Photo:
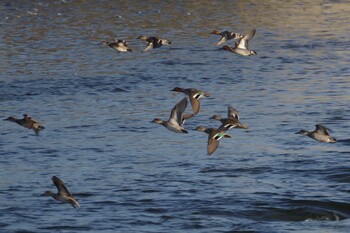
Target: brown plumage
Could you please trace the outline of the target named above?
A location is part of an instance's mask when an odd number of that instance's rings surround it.
[[[203,91],[193,88],[188,88],[186,89],[178,87],[175,87],[170,91],[181,92],[187,95],[188,95],[189,98],[191,103],[192,109],[195,115],[199,113],[200,107],[200,103],[199,99],[203,97],[208,97],[211,95]]]
[[[223,124],[218,128],[224,130],[228,130],[234,128],[240,128],[247,129],[248,127],[248,126],[240,122],[239,117],[239,112],[234,108],[230,106],[228,108],[228,117],[226,118],[221,118],[221,116],[219,115],[215,115],[209,119],[212,119],[220,121]]]
[[[14,122],[24,127],[29,129],[33,129],[36,135],[38,135],[41,130],[45,129],[45,128],[42,124],[35,120],[31,117],[26,114],[23,114],[23,118],[22,119],[18,119],[14,116],[11,116],[3,120],[5,121],[9,121]]]
[[[207,151],[208,155],[210,155],[215,152],[219,145],[219,140],[223,137],[227,138],[231,138],[231,136],[225,132],[225,130],[213,128],[206,128],[203,126],[199,126],[195,129],[198,131],[201,131],[206,133],[208,134]]]
[[[54,177],[53,175],[52,180],[57,189],[58,193],[56,194],[51,191],[50,190],[45,192],[43,195],[46,196],[50,196],[54,198],[54,199],[63,203],[68,203],[70,204],[75,208],[81,207],[77,201],[69,191],[66,187],[62,180],[55,176]]]

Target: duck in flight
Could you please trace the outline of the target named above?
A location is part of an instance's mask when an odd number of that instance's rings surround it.
[[[132,51],[129,47],[126,41],[124,40],[119,40],[113,39],[113,42],[103,41],[101,43],[102,45],[111,47],[112,48],[116,50],[116,51],[123,52],[130,52]]]
[[[227,31],[223,31],[221,32],[217,30],[215,30],[210,33],[210,34],[219,35],[221,36],[220,40],[218,41],[216,45],[219,46],[223,44],[229,40],[236,39],[240,39],[244,36],[242,35],[241,34]]]
[[[136,38],[147,42],[149,42],[144,50],[145,51],[147,51],[152,49],[161,47],[163,45],[170,45],[171,43],[170,41],[165,39],[161,39],[157,37],[153,36],[154,37],[148,37],[143,35]]]
[[[223,46],[222,48],[231,52],[244,56],[248,56],[257,55],[256,51],[250,50],[248,47],[248,43],[254,36],[257,30],[253,29],[250,31],[236,42],[234,47],[227,46]]]
[[[163,126],[172,131],[178,133],[188,133],[188,132],[184,127],[184,123],[185,121],[193,116],[193,114],[184,114],[184,112],[187,106],[187,98],[185,97],[172,108],[170,116],[168,120],[167,121],[161,120],[163,119],[156,118],[152,121],[151,122],[163,125]]]
[[[330,135],[329,130],[329,129],[319,124],[315,124],[316,128],[314,131],[310,132],[306,130],[301,130],[295,133],[305,135],[317,141],[323,142],[332,143],[336,142],[336,139]]]
[[[208,135],[207,147],[207,151],[208,155],[210,155],[214,153],[217,149],[219,145],[219,140],[224,137],[225,138],[230,138],[232,137],[228,134],[227,134],[225,130],[213,128],[207,128],[203,126],[199,126],[195,129],[198,131],[201,131],[207,133]]]
[[[219,115],[215,115],[209,119],[212,119],[220,121],[223,124],[218,128],[224,130],[228,130],[233,128],[237,128],[248,129],[248,126],[240,122],[239,117],[239,112],[234,108],[230,106],[228,108],[228,117],[226,118],[221,118],[221,116]]]
[[[181,92],[187,95],[189,95],[188,96],[190,100],[193,112],[196,116],[199,112],[200,108],[200,103],[199,99],[204,97],[208,97],[211,95],[206,92],[193,88],[188,88],[186,89],[178,87],[175,87],[170,91]]]
[[[29,129],[33,129],[36,135],[39,135],[39,132],[45,128],[42,124],[35,120],[33,118],[26,114],[23,114],[23,118],[21,119],[16,118],[15,116],[11,116],[3,120],[5,121],[9,121],[17,123],[17,124]]]
[[[65,185],[63,181],[56,176],[54,176],[51,178],[53,182],[57,189],[58,193],[54,193],[51,191],[50,190],[45,192],[43,195],[46,196],[50,196],[54,198],[54,199],[63,203],[67,203],[72,205],[75,208],[81,207],[77,201],[69,191]]]

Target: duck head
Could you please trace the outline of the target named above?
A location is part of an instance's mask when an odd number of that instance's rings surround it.
[[[164,121],[158,118],[156,118],[151,121],[153,123],[162,124],[163,122]]]
[[[225,45],[225,46],[222,47],[222,49],[231,51],[233,49],[230,47]]]
[[[327,142],[332,143],[333,143],[337,142],[336,138],[330,136],[327,141]]]
[[[11,116],[5,119],[2,120],[6,121],[10,121],[14,122],[18,119],[15,118],[17,117]]]
[[[171,43],[171,41],[163,39],[161,41],[162,46],[163,45],[170,45]]]
[[[107,40],[103,40],[105,41],[100,42],[100,45],[107,46],[108,46],[109,42]]]
[[[135,39],[146,40],[149,38],[147,36],[142,35],[140,36]]]
[[[295,133],[296,134],[308,135],[309,133],[309,132],[305,130],[301,130]]]
[[[217,30],[213,30],[210,34],[221,35],[221,32]]]
[[[250,56],[255,55],[257,55],[257,52],[255,51],[250,51]]]
[[[219,115],[215,115],[210,118],[208,119],[220,120],[221,118],[221,116]]]
[[[55,194],[51,191],[50,190],[46,191],[46,192],[41,195],[43,196],[52,196]]]
[[[207,127],[202,126],[198,126],[198,128],[197,126],[195,130],[205,132],[206,128]]]
[[[179,92],[183,92],[183,88],[177,87],[173,88],[171,91]]]

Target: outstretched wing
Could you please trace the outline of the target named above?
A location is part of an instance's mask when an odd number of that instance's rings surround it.
[[[236,43],[236,47],[239,48],[244,49],[248,49],[248,41],[253,38],[256,32],[256,31],[257,30],[253,29],[245,35]]]
[[[223,44],[227,41],[227,37],[225,35],[221,37],[219,41],[218,41],[216,45],[219,46]]]
[[[73,197],[71,193],[69,191],[64,184],[62,180],[55,176],[54,177],[53,175],[52,180],[57,189],[59,194],[62,194],[68,196]]]
[[[211,137],[210,138],[210,134],[208,137],[208,141],[207,150],[208,155],[210,155],[215,152],[219,145],[219,140],[216,140]]]
[[[235,119],[239,120],[239,112],[234,108],[230,106],[228,108],[228,118],[231,119]]]
[[[219,145],[219,142],[222,137],[229,138],[231,138],[231,136],[222,130],[218,129],[210,129],[212,130],[208,131],[209,135],[208,136],[208,146],[207,151],[208,149],[208,155],[210,155],[215,152]]]
[[[187,99],[185,96],[180,102],[175,105],[171,111],[171,116],[170,114],[169,121],[173,123],[177,122],[176,123],[176,124],[181,125],[183,120],[182,115],[185,110],[187,106]]]
[[[189,96],[190,98],[190,100],[193,112],[195,113],[193,114],[198,114],[198,113],[200,109],[200,103],[198,99],[197,99],[193,96]]]
[[[144,50],[145,51],[151,50],[154,46],[153,47],[153,42],[149,42]]]
[[[329,129],[319,124],[317,124],[316,127],[316,132],[323,133],[321,134],[328,135],[329,137],[330,133],[329,135]]]
[[[181,126],[183,126],[186,120],[189,119],[195,115],[193,114],[184,114],[183,113],[182,118]]]

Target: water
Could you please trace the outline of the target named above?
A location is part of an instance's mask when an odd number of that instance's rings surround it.
[[[0,146],[0,232],[246,232],[350,232],[350,208],[349,197],[350,169],[349,102],[350,98],[349,5],[346,0],[332,1],[271,1],[261,3],[253,1],[122,1],[3,1],[0,8],[1,26],[0,48],[2,56],[0,63],[0,118],[27,113],[43,123],[46,128],[37,138],[32,131],[1,120]],[[189,135],[176,134],[149,122],[156,117],[167,119],[171,109],[185,95],[169,91],[176,86],[200,88],[213,95],[203,100],[200,114],[186,122]],[[211,115],[218,114],[225,115],[229,104],[240,110],[241,121],[249,125],[249,130],[231,129],[232,139],[223,139],[217,151],[211,156],[206,155],[206,134],[192,130],[199,125],[218,127],[217,122],[208,120]],[[214,29],[244,33],[254,27],[258,31],[249,44],[259,55],[251,57],[242,57],[214,47],[220,37],[208,34]],[[81,208],[77,210],[40,195],[48,189],[56,190],[50,179],[54,175],[60,177],[79,201]],[[334,144],[319,143],[311,139],[294,133],[301,129],[313,130],[316,123],[325,124],[339,141]],[[172,45],[144,53],[145,42],[134,39],[142,34],[157,35],[172,41]],[[115,37],[127,40],[134,53],[118,53],[109,48],[98,45],[100,41]]]

